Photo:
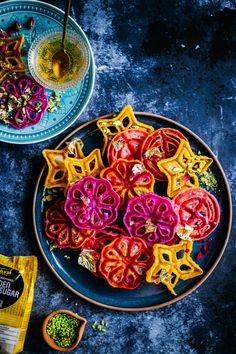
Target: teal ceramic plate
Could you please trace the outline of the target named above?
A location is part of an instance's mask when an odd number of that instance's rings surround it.
[[[56,112],[46,112],[41,120],[38,124],[19,130],[15,129],[10,126],[0,122],[0,141],[17,144],[24,144],[35,143],[49,139],[61,133],[77,120],[85,108],[89,101],[93,91],[95,75],[95,68],[94,59],[91,47],[85,34],[78,24],[71,18],[69,20],[69,28],[80,35],[87,44],[89,48],[90,56],[90,65],[89,70],[82,82],[76,86],[65,91],[62,95],[61,101],[62,107]],[[0,27],[4,30],[16,21],[20,21],[22,27],[17,34],[23,34],[25,38],[23,48],[26,53],[23,58],[27,64],[27,54],[31,44],[36,37],[50,28],[62,26],[63,20],[64,12],[57,8],[49,4],[38,1],[15,1],[14,0],[4,2],[0,4]],[[36,25],[31,29],[27,28],[27,21],[33,17]],[[48,97],[52,96],[52,91],[46,90]]]
[[[203,283],[214,269],[219,261],[223,253],[227,243],[231,226],[232,210],[232,206],[230,193],[227,181],[223,170],[216,158],[208,146],[197,136],[187,128],[169,119],[146,113],[135,113],[137,119],[147,124],[151,125],[156,129],[160,127],[170,127],[180,130],[187,138],[194,151],[200,151],[204,155],[211,156],[214,160],[211,169],[215,176],[218,186],[216,191],[211,191],[216,197],[220,205],[221,213],[220,223],[216,229],[209,237],[213,240],[209,252],[197,262],[204,270],[203,275],[186,281],[179,281],[175,289],[177,296],[173,296],[164,286],[160,285],[156,286],[152,284],[144,283],[134,290],[116,289],[109,286],[105,280],[95,277],[86,270],[77,264],[78,251],[74,250],[65,250],[55,249],[51,252],[44,231],[44,219],[45,211],[49,206],[48,202],[42,202],[44,191],[44,183],[47,171],[46,166],[41,173],[36,188],[34,202],[33,213],[36,237],[43,255],[48,265],[55,275],[59,278],[61,282],[76,294],[91,302],[104,307],[120,310],[133,311],[139,311],[161,307],[168,305],[179,300],[187,295]],[[84,153],[87,154],[95,148],[102,148],[103,142],[102,134],[98,129],[96,125],[96,119],[81,126],[63,140],[57,148],[65,146],[65,142],[70,141],[74,136],[82,139],[84,143]],[[193,251],[191,256],[195,257],[202,243],[195,241]],[[163,194],[163,188],[157,187],[156,192]]]

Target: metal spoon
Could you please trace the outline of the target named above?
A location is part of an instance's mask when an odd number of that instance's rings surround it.
[[[70,10],[71,0],[67,0],[66,3],[64,19],[63,28],[63,33],[62,38],[61,49],[54,54],[52,58],[52,68],[55,76],[59,79],[63,77],[67,72],[70,65],[70,60],[69,56],[64,47],[64,44],[66,35],[68,20],[68,18]]]

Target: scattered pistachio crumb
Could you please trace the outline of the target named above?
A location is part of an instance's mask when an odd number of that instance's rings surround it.
[[[62,91],[58,92],[53,92],[48,101],[48,107],[47,111],[51,113],[57,111],[58,109],[58,108],[62,107],[60,100],[64,92]]]
[[[106,332],[107,329],[103,327],[107,327],[108,325],[108,324],[103,318],[100,322],[99,324],[97,321],[93,321],[95,322],[91,325],[91,328],[98,330],[101,332]]]
[[[49,247],[50,251],[52,251],[57,248],[56,244],[52,243],[50,243],[50,249]]]
[[[205,185],[207,188],[207,190],[211,189],[216,191],[218,187],[218,183],[216,178],[213,172],[209,169],[208,169],[201,175],[200,179],[201,183]]]

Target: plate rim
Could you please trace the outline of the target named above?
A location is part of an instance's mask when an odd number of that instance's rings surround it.
[[[87,36],[79,24],[70,16],[68,21],[73,23],[79,29],[86,40],[87,44],[89,48],[90,56],[90,65],[88,70],[88,74],[91,69],[92,76],[91,74],[90,91],[79,114],[76,114],[74,118],[64,127],[64,129],[59,132],[51,133],[49,137],[48,136],[36,138],[35,140],[18,141],[14,138],[6,139],[4,137],[0,137],[0,142],[17,145],[22,145],[35,144],[43,142],[58,136],[66,130],[70,128],[83,113],[91,99],[92,95],[94,91],[96,71],[96,67],[94,55],[90,42]],[[51,4],[44,1],[36,0],[28,0],[24,1],[29,5],[36,7],[41,4],[41,5],[60,13],[64,15],[64,11],[56,6]],[[19,6],[23,4],[17,0],[8,0],[0,3],[0,9],[2,5],[9,5],[19,3]]]
[[[184,125],[169,118],[156,114],[145,112],[134,112],[135,116],[141,115],[157,119],[161,119],[171,123],[186,131],[202,144],[211,154],[214,158],[214,162],[216,163],[218,168],[219,168],[225,183],[229,202],[229,218],[227,228],[226,236],[224,240],[223,245],[217,257],[210,268],[199,281],[188,290],[172,299],[164,302],[160,304],[142,307],[124,307],[109,305],[103,303],[95,300],[85,295],[74,289],[58,274],[49,261],[42,247],[39,237],[36,224],[35,212],[36,206],[37,193],[41,178],[46,168],[46,162],[44,165],[38,177],[34,193],[32,210],[33,214],[33,222],[36,239],[42,255],[47,264],[52,272],[62,284],[76,295],[89,302],[103,308],[119,311],[132,312],[140,312],[150,310],[159,309],[175,303],[188,296],[203,284],[216,268],[220,261],[224,253],[229,240],[232,226],[232,198],[229,184],[227,178],[223,169],[215,154],[214,154],[209,146],[195,133]],[[76,128],[63,139],[55,148],[56,149],[60,148],[68,139],[78,131],[96,122],[97,120],[112,117],[113,113],[107,114],[88,121]]]

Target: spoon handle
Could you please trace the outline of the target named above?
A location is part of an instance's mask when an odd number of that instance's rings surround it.
[[[69,15],[70,11],[71,0],[67,0],[66,2],[65,13],[64,18],[63,29],[62,44],[62,48],[64,48],[64,43],[66,35],[68,20]]]

